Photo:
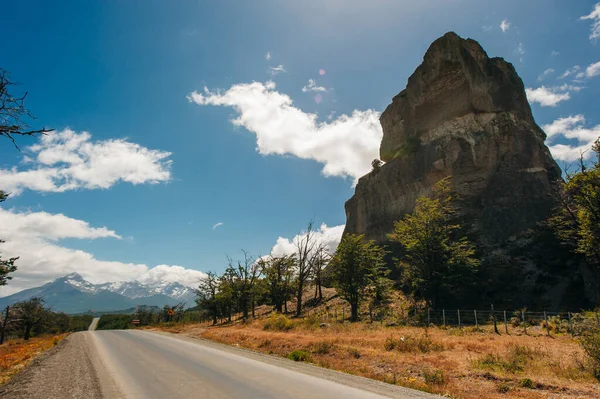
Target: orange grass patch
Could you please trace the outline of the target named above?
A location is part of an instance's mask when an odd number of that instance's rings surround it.
[[[4,384],[13,376],[20,371],[36,357],[54,346],[69,334],[61,334],[56,336],[51,335],[36,337],[26,341],[21,339],[9,340],[0,346],[0,385]]]

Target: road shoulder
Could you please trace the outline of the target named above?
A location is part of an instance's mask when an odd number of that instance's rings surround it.
[[[9,382],[0,388],[0,397],[15,399],[69,398],[102,399],[100,384],[92,361],[91,346],[86,332],[72,334],[63,340],[55,347],[42,354],[34,360],[20,373]]]

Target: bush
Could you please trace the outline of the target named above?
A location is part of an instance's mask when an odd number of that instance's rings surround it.
[[[361,357],[361,353],[360,353],[359,349],[352,347],[347,349],[350,356],[355,357],[353,358],[357,359]]]
[[[316,354],[329,354],[332,349],[334,348],[334,344],[332,342],[328,341],[323,341],[316,343],[313,347],[312,352]]]
[[[505,358],[489,353],[484,356],[480,359],[476,361],[476,365],[482,368],[508,372],[513,373],[524,371],[526,365],[536,358],[535,357],[540,355],[539,351],[523,346],[515,345],[510,347]]]
[[[441,370],[435,369],[437,370],[430,371],[426,370],[423,372],[423,376],[425,380],[426,383],[430,385],[443,385],[446,383],[446,379],[443,371]]]
[[[416,352],[427,353],[433,351],[440,351],[444,350],[443,344],[434,342],[427,334],[423,334],[415,337],[416,336],[409,335],[398,338],[391,337],[387,338],[384,344],[385,349],[389,351],[394,350],[402,352]]]
[[[519,385],[524,388],[533,389],[534,389],[536,384],[530,379],[528,378],[524,378],[526,379],[521,380]]]
[[[289,318],[282,314],[275,313],[271,313],[265,322],[263,326],[264,330],[287,331],[293,328],[293,322]]]
[[[297,362],[303,362],[310,361],[310,355],[308,352],[301,350],[296,350],[292,352],[287,356],[287,358]]]
[[[580,340],[580,344],[584,350],[589,359],[589,366],[592,372],[596,378],[600,380],[600,329],[595,328],[591,330],[583,335]]]

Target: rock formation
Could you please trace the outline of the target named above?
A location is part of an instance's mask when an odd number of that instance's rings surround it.
[[[561,171],[544,144],[546,135],[534,121],[522,81],[511,64],[500,58],[490,58],[476,41],[462,38],[451,31],[435,41],[426,52],[422,63],[409,78],[406,88],[395,97],[380,118],[383,129],[380,157],[385,163],[380,169],[361,178],[357,184],[355,194],[346,204],[347,221],[345,233],[359,233],[379,242],[387,242],[386,235],[392,230],[394,222],[413,210],[417,197],[429,193],[436,181],[451,175],[452,186],[460,198],[460,211],[482,242],[493,246],[502,244],[547,218],[553,205],[553,183],[561,178]]]

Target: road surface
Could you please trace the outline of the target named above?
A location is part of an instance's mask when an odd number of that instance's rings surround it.
[[[96,330],[98,323],[100,319],[99,317],[97,318],[93,318],[93,319],[88,329],[89,331],[93,331]]]
[[[163,333],[155,333],[137,330],[117,331],[91,331],[76,333],[67,338],[62,346],[48,355],[49,359],[40,361],[36,369],[28,369],[0,390],[0,397],[24,399],[59,398],[104,398],[117,399],[188,398],[221,399],[229,398],[292,399],[318,398],[329,399],[372,399],[389,398],[416,399],[439,398],[425,393],[329,370],[310,365],[205,341]],[[70,351],[70,357],[77,353],[79,363],[67,359],[65,354]]]

